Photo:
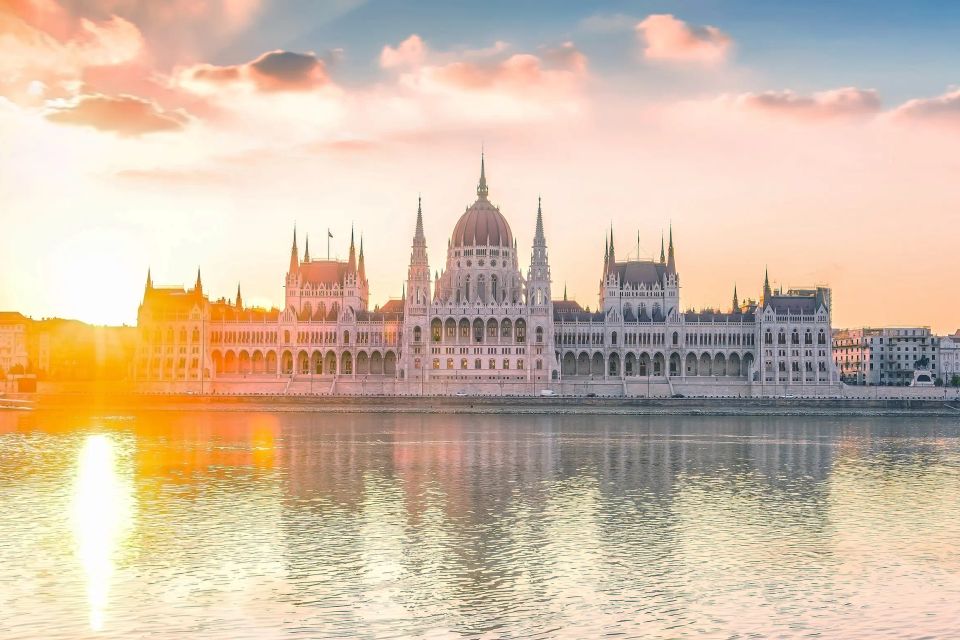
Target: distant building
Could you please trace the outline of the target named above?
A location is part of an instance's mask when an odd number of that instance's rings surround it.
[[[571,300],[554,300],[543,209],[537,203],[528,266],[521,270],[518,243],[505,216],[491,200],[483,160],[474,202],[464,209],[445,244],[443,267],[431,273],[421,207],[418,203],[403,296],[371,310],[362,237],[358,249],[352,233],[347,261],[312,258],[307,240],[302,256],[294,230],[281,309],[246,308],[238,286],[236,299],[212,301],[204,294],[199,272],[193,288],[155,286],[149,271],[138,315],[138,344],[133,371],[143,390],[307,394],[528,394],[552,387],[564,393],[618,395],[738,395],[827,392],[839,384],[831,348],[831,293],[825,286],[774,292],[765,276],[761,301],[741,304],[734,286],[730,311],[681,311],[679,271],[672,230],[667,244],[661,239],[660,259],[617,259],[613,230],[606,234],[595,313]]]
[[[939,340],[928,327],[896,327],[874,328],[838,329],[833,336],[833,358],[843,381],[849,384],[884,385],[909,385],[915,380],[915,372],[934,373],[938,371]]]
[[[28,353],[28,327],[32,321],[18,312],[0,312],[0,373],[8,373],[15,367],[22,372],[30,368],[30,359]]]
[[[939,353],[937,375],[946,385],[950,385],[955,382],[960,383],[960,329],[953,334],[941,337],[939,341]]]

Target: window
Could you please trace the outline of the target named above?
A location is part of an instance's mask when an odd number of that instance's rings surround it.
[[[468,361],[466,358],[462,358],[460,362],[460,368],[464,370],[468,369]]]
[[[453,358],[447,358],[446,363],[446,368],[449,369],[454,369],[453,365],[454,361]]]
[[[491,358],[488,363],[488,369],[492,370],[496,368],[496,363],[495,359]]]
[[[482,368],[482,363],[480,359],[475,359],[474,368],[478,370]]]
[[[440,367],[440,362],[439,358],[434,358],[432,361],[432,368],[437,371]]]
[[[503,369],[505,369],[505,370],[510,368],[510,363],[509,359],[505,359],[507,358],[503,359]]]
[[[422,332],[420,327],[417,325],[414,329],[414,342],[421,342],[422,336]]]
[[[414,363],[415,365],[415,369],[420,369],[421,367],[421,360],[420,358],[416,358]]]
[[[538,343],[542,343],[543,341],[543,328],[538,326],[536,329],[536,342]]]

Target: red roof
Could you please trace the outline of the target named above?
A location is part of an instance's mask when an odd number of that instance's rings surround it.
[[[334,260],[314,260],[300,264],[299,272],[304,282],[314,285],[322,284],[326,287],[331,287],[334,285],[342,285],[348,269],[348,263]]]

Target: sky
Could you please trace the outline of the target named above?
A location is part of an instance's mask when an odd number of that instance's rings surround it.
[[[834,289],[833,326],[928,325],[942,334],[960,328],[960,235],[956,221],[960,203],[960,89],[957,85],[960,4],[929,1],[774,1],[702,0],[647,2],[418,2],[343,0],[0,0],[0,308],[107,324],[134,323],[148,267],[157,284],[190,285],[200,267],[206,293],[232,298],[239,283],[247,304],[281,305],[292,231],[310,237],[312,257],[326,257],[329,228],[331,256],[346,257],[351,227],[363,240],[373,305],[401,295],[420,195],[432,268],[442,269],[449,232],[474,196],[483,147],[491,196],[510,222],[525,262],[533,236],[537,199],[541,196],[555,292],[595,308],[606,237],[612,225],[618,259],[654,257],[672,224],[684,307],[727,309],[735,286],[741,298],[759,296],[766,267],[775,286],[829,285]]]

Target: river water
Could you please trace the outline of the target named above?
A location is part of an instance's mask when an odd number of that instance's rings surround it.
[[[697,637],[955,638],[960,636],[960,420],[562,416],[334,415],[294,413],[156,413],[108,417],[9,412],[0,414],[0,638],[282,638],[502,638]]]

